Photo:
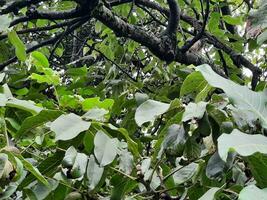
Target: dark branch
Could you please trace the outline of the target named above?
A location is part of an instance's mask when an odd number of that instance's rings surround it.
[[[19,1],[11,1],[13,2],[9,3],[8,4],[3,6],[0,10],[0,15],[6,14],[12,12],[16,12],[20,9],[27,6],[38,4],[40,2],[46,1],[44,0],[21,0]]]
[[[171,35],[175,34],[176,36],[176,32],[177,30],[179,25],[180,13],[180,9],[176,0],[167,0],[169,7],[170,14],[169,15],[168,25],[166,31],[167,34]]]
[[[201,39],[205,31],[205,28],[208,20],[209,14],[209,0],[206,0],[206,6],[205,15],[203,17],[203,22],[201,30],[197,34],[193,39],[185,44],[181,49],[182,52],[187,52],[197,41]]]
[[[68,21],[67,21],[60,23],[49,26],[40,27],[25,29],[17,31],[17,34],[35,33],[37,33],[41,31],[47,31],[59,28],[73,24],[81,20],[83,18],[76,18],[76,19]],[[7,34],[3,34],[1,35],[0,36],[0,40],[7,38]]]

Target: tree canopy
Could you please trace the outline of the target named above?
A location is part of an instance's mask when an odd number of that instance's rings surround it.
[[[72,0],[0,0],[0,199],[61,200],[83,199],[138,200],[144,199],[189,200],[235,199],[244,200],[267,200],[267,103],[266,82],[267,0]]]

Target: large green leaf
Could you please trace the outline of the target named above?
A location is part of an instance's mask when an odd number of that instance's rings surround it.
[[[226,94],[235,106],[240,109],[248,112],[252,114],[253,114],[255,120],[259,119],[261,123],[264,128],[267,128],[267,109],[266,107],[267,97],[266,93],[262,92],[257,92],[251,91],[248,87],[244,86],[241,86],[235,83],[220,76],[213,71],[209,65],[203,64],[205,65],[198,66],[198,69],[203,75],[210,85],[222,89]]]
[[[88,161],[88,156],[86,154],[82,153],[77,153],[75,159],[74,163],[72,167],[71,172],[70,172],[73,178],[78,178],[84,176],[85,172],[86,172],[86,168]]]
[[[228,152],[230,151],[234,151],[236,152],[242,156],[249,156],[257,152],[267,154],[267,137],[264,136],[259,134],[255,135],[251,135],[243,133],[240,131],[236,129],[234,129],[231,134],[222,134],[218,139],[218,152],[221,158],[225,161],[227,160]]]
[[[13,31],[8,32],[8,36],[9,40],[14,47],[15,47],[15,51],[17,58],[21,61],[25,61],[26,59],[26,50],[25,46],[18,36],[15,30],[11,30]]]
[[[64,152],[62,151],[57,151],[57,152],[50,156],[49,156],[44,160],[40,162],[39,162],[37,167],[39,171],[42,175],[45,175],[49,177],[55,173],[55,169],[59,166],[64,156]],[[35,180],[36,180],[34,175],[30,174],[23,180],[23,181],[19,187],[21,189],[27,186]]]
[[[225,15],[222,17],[225,22],[232,25],[241,25],[243,23],[242,16],[240,16],[234,17],[229,15]]]
[[[65,153],[65,155],[62,161],[62,166],[66,168],[71,168],[73,165],[78,152],[77,151],[73,146],[70,146]]]
[[[257,185],[263,188],[267,187],[267,172],[266,174],[267,168],[267,155],[265,154],[257,153],[250,156],[246,159],[246,160],[253,176],[257,183]]]
[[[50,194],[58,187],[59,183],[59,181],[52,179],[48,179],[49,186],[47,186],[41,183],[37,183],[30,187],[25,189],[25,192],[29,198],[29,199],[36,200],[42,200],[44,199]]]
[[[154,122],[155,118],[163,114],[169,109],[170,105],[171,104],[162,103],[157,101],[151,100],[147,100],[138,107],[135,114],[135,120],[138,126],[140,126],[145,123],[148,122]]]
[[[265,189],[260,189],[254,185],[250,185],[246,187],[239,193],[239,197],[238,200],[267,200],[267,188]]]
[[[102,175],[104,171],[104,168],[99,166],[96,162],[94,155],[91,155],[89,159],[89,162],[87,168],[87,176],[88,180],[89,190],[93,190],[97,185],[101,179]]]
[[[122,149],[124,150],[121,150],[119,154],[120,154],[119,161],[120,161],[119,164],[119,169],[127,174],[131,174],[133,166],[133,159],[134,159],[132,154],[126,149]]]
[[[45,185],[47,186],[49,185],[48,181],[47,181],[36,167],[31,164],[31,163],[21,156],[18,156],[18,157],[21,161],[26,170],[28,171],[32,174],[41,182]]]
[[[94,97],[96,98],[89,98],[85,99],[82,103],[83,110],[87,111],[88,110],[92,109],[93,108],[102,108],[107,110],[111,109],[114,103],[114,100],[112,99],[106,99],[102,101],[101,102],[99,97]]]
[[[178,169],[176,173],[173,174],[173,179],[175,184],[178,185],[183,183],[189,180],[190,179],[197,173],[199,165],[195,163],[190,163],[190,164],[184,167],[180,166],[176,169]]]
[[[11,18],[9,18],[8,14],[4,15],[1,15],[0,18],[1,23],[0,24],[0,34],[5,31],[7,31],[9,26],[10,26],[10,22],[12,21]]]
[[[221,159],[217,151],[210,157],[210,158],[207,164],[206,169],[206,176],[211,179],[213,178],[217,178],[221,176],[224,171],[225,167],[226,167],[226,163]]]
[[[115,158],[117,154],[117,146],[118,140],[116,139],[112,139],[105,134],[104,132],[100,131],[99,130],[95,136],[94,141],[95,148],[94,149],[94,153],[101,167],[105,166],[111,163]]]
[[[207,102],[200,102],[196,103],[190,103],[186,106],[182,121],[185,121],[183,122],[193,119],[201,119],[203,117],[206,110],[206,108]]]
[[[34,102],[30,101],[15,99],[16,98],[12,98],[8,100],[6,104],[9,107],[13,107],[24,110],[30,112],[35,115],[36,114],[37,114],[43,110],[43,108],[36,106]]]
[[[49,62],[45,55],[40,52],[36,51],[35,51],[31,53],[31,56],[33,60],[33,64],[38,67],[42,67],[47,68],[49,67]]]
[[[184,145],[186,141],[187,135],[185,131],[183,126],[175,124],[173,124],[168,128],[166,137],[164,139],[161,145],[161,148],[158,154],[157,158],[160,159],[165,149],[166,149],[170,148],[175,149],[180,145]]]
[[[35,80],[39,83],[46,83],[50,85],[59,85],[60,83],[60,78],[58,74],[53,72],[52,69],[49,69],[50,72],[49,73],[44,75],[40,75],[35,73],[32,73],[30,77],[31,77],[31,79]],[[47,69],[46,72],[48,71]],[[54,74],[51,74],[52,73]]]
[[[207,98],[208,93],[211,89],[210,85],[209,85],[200,72],[194,72],[187,76],[182,85],[180,91],[180,96],[191,95],[194,97],[196,102],[205,100],[206,96]]]
[[[88,129],[89,129],[91,123],[83,120],[78,115],[71,113],[70,114],[62,115],[53,122],[52,122],[50,127],[52,131],[54,131],[56,135],[56,140],[68,140],[72,139],[78,135],[82,132]]]

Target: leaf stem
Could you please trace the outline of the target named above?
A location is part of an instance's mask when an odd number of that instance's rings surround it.
[[[108,167],[111,169],[129,178],[132,180],[135,180],[138,179],[125,173],[113,167]]]

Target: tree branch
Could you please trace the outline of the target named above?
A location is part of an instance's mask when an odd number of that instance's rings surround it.
[[[39,43],[38,44],[31,47],[26,50],[26,53],[28,53],[32,52],[41,47],[53,44],[60,38],[62,34],[66,34],[67,33],[63,32],[49,39],[43,41]],[[16,62],[17,61],[17,57],[15,56],[11,58],[3,63],[0,64],[0,71],[1,71],[7,66],[12,63]],[[69,33],[71,32],[80,26],[88,20],[86,19],[81,20],[83,21],[78,22],[70,27],[66,32]]]
[[[68,21],[63,21],[65,22],[55,24],[50,26],[38,27],[26,29],[20,30],[17,31],[17,34],[35,33],[42,31],[47,31],[59,28],[73,24],[81,20],[83,18],[76,18],[76,19]],[[0,40],[7,38],[7,34],[3,34],[1,35],[0,36]]]
[[[242,55],[237,53],[231,48],[222,42],[214,36],[204,31],[204,35],[207,39],[208,37],[208,42],[213,45],[217,48],[220,49],[230,56],[230,57],[234,63],[238,66],[241,64],[242,66],[251,70],[253,74],[252,83],[252,88],[255,88],[259,79],[259,77],[262,73],[262,70],[254,65]],[[139,4],[156,10],[168,16],[169,16],[170,13],[168,9],[161,6],[156,2],[149,0],[136,0],[136,4]],[[184,21],[194,27],[195,29],[199,30],[203,29],[201,25],[198,21],[191,17],[185,14],[181,13],[180,15],[180,19]],[[130,2],[127,0],[115,0],[110,3],[111,6],[116,6],[125,3]],[[194,57],[190,59],[181,57],[183,54],[179,55],[176,56],[181,58],[177,58],[177,60],[184,60],[187,62],[192,59],[194,58],[195,63],[201,62],[197,59],[199,58]]]
[[[168,25],[166,31],[167,34],[172,35],[174,34],[175,36],[179,25],[180,15],[180,9],[178,4],[176,0],[167,0],[169,7],[169,13],[170,11],[169,16]]]
[[[40,2],[47,1],[45,0],[21,0],[19,1],[11,1],[13,2],[9,3],[8,4],[3,6],[0,10],[0,15],[6,14],[12,12],[16,12],[20,9],[24,7],[29,6],[34,4],[38,4]]]
[[[197,34],[191,41],[187,42],[186,43],[181,49],[182,52],[185,52],[189,50],[197,41],[201,39],[205,31],[205,28],[208,20],[209,14],[209,0],[206,0],[206,6],[205,15],[203,17],[203,22],[201,30],[197,33]]]

